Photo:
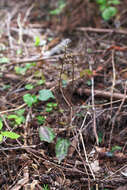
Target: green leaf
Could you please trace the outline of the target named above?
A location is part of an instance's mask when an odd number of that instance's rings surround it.
[[[58,157],[59,163],[67,156],[68,149],[70,144],[70,142],[66,139],[59,138],[57,141],[55,148],[56,155],[57,159]]]
[[[24,116],[18,116],[15,120],[16,124],[19,125],[25,122],[25,120]]]
[[[3,139],[3,135],[1,134],[0,134],[0,141],[1,143]]]
[[[10,115],[9,114],[8,119],[14,119],[16,124],[19,125],[25,121],[25,120],[24,116]]]
[[[80,77],[86,76],[90,76],[94,73],[89,69],[85,69],[80,72]]]
[[[15,115],[10,115],[9,114],[8,119],[14,119],[17,125],[19,125],[24,122],[25,122],[25,120],[24,116],[20,115],[22,116],[17,115],[19,116]]]
[[[92,53],[92,49],[91,48],[87,48],[87,53]]]
[[[103,19],[106,21],[107,21],[112,17],[116,15],[117,11],[118,10],[114,7],[109,7],[107,8],[106,8],[102,14]]]
[[[36,63],[34,62],[32,63],[28,63],[24,66],[26,67],[23,67],[15,66],[15,72],[18,74],[25,75],[26,71],[34,66],[36,66]]]
[[[37,65],[35,64],[37,63],[33,62],[31,63],[27,63],[25,66],[26,69],[29,69]]]
[[[10,115],[6,118],[11,119],[17,119],[18,116],[16,115]]]
[[[6,131],[2,131],[1,134],[6,137],[13,139],[16,139],[20,137],[20,135],[14,132]]]
[[[0,64],[7,63],[9,62],[9,59],[7,57],[3,57],[1,58],[0,59]]]
[[[40,44],[40,37],[39,36],[35,36],[35,46],[39,46]]]
[[[91,86],[92,84],[91,80],[87,80],[86,82],[88,86]]]
[[[51,107],[46,107],[45,111],[48,112],[50,112],[54,109]]]
[[[23,97],[24,102],[30,107],[32,106],[32,104],[37,102],[37,98],[36,95],[32,95],[28,93],[29,94],[25,94]]]
[[[37,83],[37,85],[40,85],[45,84],[45,80],[38,80]]]
[[[30,90],[34,88],[35,87],[31,84],[27,84],[26,86],[25,84],[25,89]]]
[[[53,103],[53,107],[55,108],[59,105],[57,103]]]
[[[3,43],[0,43],[0,51],[4,51],[8,49],[7,48]],[[0,32],[1,34],[1,29]]]
[[[102,132],[100,132],[98,133],[99,143],[103,142],[102,141],[103,136]]]
[[[7,116],[9,117],[6,118],[10,119],[14,119],[16,124],[19,125],[20,125],[20,124],[25,122],[25,117],[23,116],[25,109],[21,109],[14,112],[18,115],[12,114]]]
[[[10,88],[12,86],[8,84],[9,85],[4,85],[2,89],[5,90]]]
[[[24,114],[25,110],[26,109],[20,109],[14,112],[19,116],[22,116]]]
[[[46,117],[39,115],[41,116],[37,116],[37,120],[39,124],[43,124],[45,121]]]
[[[48,186],[48,184],[44,184],[44,185],[42,189],[43,190],[50,190]]]
[[[51,98],[55,99],[53,98],[55,98],[51,90],[45,89],[41,90],[40,89],[38,99],[42,101],[46,101],[50,99]]]
[[[120,1],[118,0],[111,0],[107,2],[108,5],[112,5],[110,4],[115,5],[119,5],[120,3]]]
[[[0,131],[2,129],[3,125],[2,118],[0,118]]]
[[[34,77],[39,78],[43,75],[42,71],[40,70],[38,70],[34,72]]]
[[[119,146],[115,145],[117,146],[113,146],[111,150],[111,152],[113,152],[117,150],[121,150],[122,148],[123,147]]]
[[[62,86],[63,88],[67,87],[67,80],[62,80]]]
[[[50,102],[46,104],[46,107],[52,108],[53,106],[53,102]]]
[[[51,15],[59,15],[62,11],[63,9],[66,5],[66,3],[61,4],[58,8],[57,8],[49,12]]]
[[[25,67],[14,66],[16,67],[14,68],[17,75],[18,74],[25,75],[25,74],[27,70],[27,68]]]
[[[107,1],[105,0],[96,0],[96,3],[100,5],[106,5]]]
[[[23,52],[22,48],[20,48],[16,51],[17,55],[21,55]]]
[[[46,104],[46,107],[53,108],[53,107],[57,107],[57,103],[50,102]]]
[[[104,5],[100,5],[100,7],[99,8],[101,13],[104,12],[104,11],[107,7]]]
[[[41,141],[45,141],[49,143],[51,143],[55,137],[55,135],[52,129],[48,127],[43,127],[42,125],[39,129],[39,136]]]

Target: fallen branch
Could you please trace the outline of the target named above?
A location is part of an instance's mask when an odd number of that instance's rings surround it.
[[[80,27],[75,30],[83,31],[86,32],[84,31],[88,32],[92,32],[105,33],[116,33],[123,34],[127,35],[127,30],[117,29],[107,29],[99,28],[85,27]]]
[[[95,97],[99,97],[109,99],[111,99],[111,96],[113,100],[119,100],[122,99],[120,100],[124,99],[127,100],[127,94],[125,97],[125,94],[117,93],[115,93],[111,94],[113,93],[108,91],[94,90],[94,95]],[[77,93],[81,95],[86,94],[84,95],[90,96],[91,94],[91,89],[85,89],[87,88],[83,89],[77,89]]]

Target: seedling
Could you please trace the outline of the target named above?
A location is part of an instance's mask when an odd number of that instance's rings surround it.
[[[55,148],[56,155],[57,159],[58,157],[59,163],[67,156],[68,149],[70,144],[69,140],[61,138],[58,138]]]
[[[41,190],[50,190],[47,184],[44,184],[43,189]]]
[[[41,85],[45,84],[45,80],[38,80],[37,83],[37,85]]]
[[[26,71],[36,65],[36,63],[32,62],[34,63],[27,63],[24,67],[16,66],[15,66],[14,70],[15,69],[16,74],[25,75]]]
[[[60,164],[63,159],[67,156],[68,149],[70,144],[69,140],[62,138],[58,138],[55,146],[55,150],[56,156],[58,160],[59,164]],[[46,141],[44,142],[52,143],[56,136],[52,128],[44,126],[45,127],[41,126],[39,129],[39,136],[41,141]]]
[[[38,102],[38,100],[41,101],[46,101],[52,98],[52,99],[56,99],[55,98],[51,90],[45,89],[39,91],[39,95],[33,95],[28,93],[23,96],[23,99],[26,104],[30,107],[34,104]],[[57,105],[53,103],[52,103],[52,109]]]
[[[32,95],[28,93],[24,95],[23,98],[24,102],[30,107],[35,103],[37,103],[37,96],[36,95]]]
[[[119,150],[119,151],[123,148],[120,146],[115,145],[117,146],[113,146],[111,150],[112,153]]]
[[[46,40],[42,38],[41,40],[39,36],[35,36],[35,38],[34,42],[35,40],[34,44],[37,48],[39,46],[43,46],[48,42]]]
[[[35,36],[35,46],[39,46],[40,44],[40,40],[39,36]]]
[[[7,118],[10,120],[14,120],[14,124],[19,125],[25,122],[25,117],[23,115],[25,111],[25,109],[21,109],[17,111],[15,111],[15,114],[8,115]]]
[[[55,9],[49,12],[51,15],[59,15],[61,13],[63,9],[66,5],[66,4],[63,0],[59,0],[58,3],[58,8]]]
[[[15,69],[14,67],[16,74],[19,74],[24,75],[26,73],[27,69],[28,68],[24,67],[15,66]]]
[[[54,99],[55,98],[51,90],[45,89],[41,90],[40,89],[38,99],[41,101],[46,101],[50,99],[50,98]]]
[[[99,6],[99,7],[101,14],[102,18],[106,21],[110,20],[111,18],[117,14],[117,8],[113,6],[121,4],[120,3],[120,1],[118,0],[96,0],[96,2]]]
[[[30,90],[34,88],[35,87],[31,84],[27,84],[26,86],[25,84],[25,89]]]
[[[3,122],[1,118],[0,119],[0,142],[2,142],[4,137],[6,137],[12,139],[17,139],[21,136],[20,135],[14,132],[10,131],[6,131],[2,130],[3,126]]]
[[[39,124],[44,124],[46,117],[44,116],[39,115],[38,117],[37,115],[37,120]]]
[[[49,102],[51,103],[47,103],[46,106],[46,112],[50,112],[55,108],[57,107],[57,103]]]

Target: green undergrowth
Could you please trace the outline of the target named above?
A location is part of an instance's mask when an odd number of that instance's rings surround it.
[[[45,123],[46,114],[45,116],[38,115],[37,118],[38,123],[44,126],[40,126],[39,131],[39,136],[41,141],[45,141],[45,142],[57,144],[55,146],[55,150],[56,156],[59,162],[60,163],[67,155],[68,150],[70,143],[68,139],[60,138],[56,136],[58,135],[54,133],[53,129],[49,127],[44,125]],[[44,114],[46,112],[48,113],[52,113],[56,109],[58,105],[54,101],[50,101],[55,99],[55,97],[52,92],[52,91],[47,89],[43,89],[38,92],[38,95],[25,94],[23,97],[24,102],[29,106],[27,107],[32,107],[32,106],[40,101],[44,102],[48,102],[45,104]],[[50,100],[49,102],[46,101]]]
[[[99,8],[102,18],[106,21],[110,20],[112,17],[116,16],[116,15],[118,11],[117,7],[115,6],[120,4],[120,1],[118,0],[96,0],[97,5],[98,3]]]
[[[50,89],[45,89],[39,90],[37,94],[31,94],[29,91],[34,88],[32,84],[28,84],[26,85],[25,86],[26,92],[23,97],[23,101],[26,103],[27,107],[10,113],[8,114],[3,114],[3,116],[9,123],[9,125],[12,129],[16,127],[17,132],[18,131],[18,127],[23,127],[26,121],[25,114],[26,116],[26,110],[28,109],[32,109],[38,105],[42,102],[43,106],[42,111],[41,109],[41,114],[39,113],[34,113],[36,114],[36,118],[35,118],[39,126],[39,131],[38,131],[40,139],[40,141],[42,141],[54,144],[55,146],[55,153],[59,163],[67,156],[67,154],[70,143],[68,139],[61,138],[54,132],[53,128],[46,125],[45,123],[47,115],[51,116],[53,113],[58,111],[59,112],[58,104],[56,102],[55,97]],[[4,137],[7,138],[14,140],[18,139],[19,137],[23,138],[17,133],[12,131],[4,130],[5,124],[4,126],[4,121],[1,117],[0,120],[0,141],[1,143],[4,142]]]

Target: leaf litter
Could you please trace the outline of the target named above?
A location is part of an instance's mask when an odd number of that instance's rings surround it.
[[[118,20],[121,24],[121,28],[114,28],[116,20],[109,22],[103,22],[97,14],[96,16],[97,8],[93,3],[77,0],[74,2],[70,0],[60,13],[61,17],[57,15],[50,15],[46,6],[50,9],[55,10],[55,4],[38,1],[38,5],[30,1],[20,2],[13,0],[1,10],[1,38],[0,42],[1,52],[0,83],[0,114],[2,131],[14,132],[20,135],[18,139],[3,138],[0,147],[1,153],[0,160],[1,168],[0,173],[1,177],[0,182],[1,189],[24,189],[28,187],[35,189],[41,189],[46,186],[52,189],[66,189],[70,190],[83,189],[119,189],[126,188],[127,148],[127,116],[127,105],[126,87],[127,71],[126,67],[127,45],[126,21],[125,0],[120,6],[121,13]],[[56,108],[48,112],[45,111],[47,103],[58,104]],[[15,120],[8,119],[12,114],[17,118],[23,116],[23,122],[16,123]],[[26,94],[30,94],[29,97],[30,103],[24,102],[23,98]],[[16,111],[22,109],[26,109],[21,116],[16,115]],[[32,84],[35,88],[24,88],[28,84]],[[70,6],[72,11],[67,15],[67,11]],[[42,142],[39,137],[39,128],[41,133]],[[38,117],[44,121],[38,122]],[[69,42],[66,48],[65,41]],[[59,145],[59,139],[63,141]],[[84,13],[84,10],[89,13]]]

